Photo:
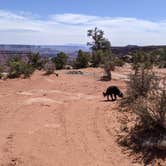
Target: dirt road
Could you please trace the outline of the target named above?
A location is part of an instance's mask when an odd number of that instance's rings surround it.
[[[111,82],[105,82],[97,81],[95,75],[69,75],[65,74],[65,71],[61,71],[58,78],[54,75],[48,76],[43,76],[41,72],[36,72],[31,79],[19,79],[3,81],[0,81],[0,165],[3,166],[130,166],[139,165],[132,163],[132,159],[125,154],[116,142],[116,132],[119,128],[119,123],[117,118],[118,114],[118,107],[117,102],[105,102],[102,93],[110,84],[118,85],[123,91],[125,88],[125,84],[123,79],[118,79],[118,74],[114,73],[117,77]],[[87,69],[83,72],[87,72],[101,74],[100,69]]]

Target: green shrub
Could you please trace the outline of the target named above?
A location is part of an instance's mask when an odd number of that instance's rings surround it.
[[[155,64],[159,66],[159,68],[166,68],[166,49],[165,48],[161,48],[159,49],[158,49],[152,52],[153,59],[154,57],[155,59],[154,60]]]
[[[29,64],[27,64],[21,60],[19,59],[14,59],[16,58],[12,59],[13,60],[9,61],[9,72],[8,77],[11,78],[17,78],[21,76],[21,75],[25,78],[30,77],[30,75],[34,72],[34,68]]]
[[[52,58],[52,61],[55,63],[56,69],[61,70],[59,69],[64,69],[67,63],[67,61],[68,57],[65,53],[62,52],[58,53],[56,57]]]
[[[125,106],[132,111],[135,115],[137,120],[136,123],[127,130],[126,133],[121,134],[118,139],[119,144],[125,146],[130,149],[132,154],[135,153],[142,154],[142,159],[140,156],[140,160],[144,162],[145,165],[156,161],[156,158],[166,158],[165,152],[166,150],[166,95],[166,91],[165,86],[166,88],[165,80],[158,79],[150,70],[141,69],[137,73],[132,75],[128,83],[127,96],[123,101],[126,105]],[[124,108],[124,103],[121,105],[122,109]],[[133,122],[133,120],[126,122],[129,123]],[[160,85],[159,83],[160,80]]]
[[[82,51],[83,50],[79,50],[78,53],[78,55],[74,63],[74,68],[81,69],[79,68],[84,68],[88,67],[88,64],[90,60],[90,54]]]
[[[121,106],[123,107],[127,106],[128,107],[133,106],[135,101],[140,97],[142,98],[146,98],[148,94],[151,90],[152,89],[157,89],[158,87],[158,79],[153,72],[145,69],[140,69],[139,72],[134,73],[136,74],[131,74],[127,83],[126,99],[125,97],[122,101],[121,99]]]
[[[143,69],[140,71],[141,72],[133,75],[130,75],[130,80],[128,86],[128,92],[129,96],[133,96],[134,98],[135,99],[136,99],[141,96],[142,97],[147,97],[148,92],[151,90],[152,86],[155,86],[151,84],[153,83],[153,81],[155,78],[155,76],[153,72],[147,71]]]
[[[139,71],[140,68],[145,69],[151,69],[153,65],[153,62],[149,53],[148,55],[147,53],[142,51],[140,51],[136,52],[133,56],[133,62],[132,66],[135,71],[135,73]]]
[[[1,65],[0,68],[0,80],[3,76],[3,73],[2,75],[3,69]]]
[[[39,53],[31,53],[27,55],[28,60],[28,64],[32,66],[33,68],[41,70],[43,67],[44,62],[43,62],[42,58]]]
[[[23,64],[21,70],[22,74],[24,78],[27,78],[31,76],[35,70],[31,65],[24,63]]]
[[[114,65],[117,66],[118,66],[122,67],[125,63],[123,60],[118,57],[116,57],[114,61]]]

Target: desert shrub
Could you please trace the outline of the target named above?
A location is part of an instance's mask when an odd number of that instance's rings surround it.
[[[3,73],[2,75],[3,69],[1,65],[0,68],[0,80],[3,76]]]
[[[28,60],[28,64],[32,66],[33,68],[41,70],[43,67],[43,60],[39,53],[31,53],[27,55]]]
[[[29,64],[27,64],[20,59],[14,58],[15,59],[10,59],[12,60],[8,62],[9,68],[9,72],[8,77],[11,78],[17,78],[21,76],[21,75],[25,78],[30,77],[30,75],[34,72],[34,68]]]
[[[49,62],[46,62],[44,66],[44,70],[46,75],[53,74],[56,68],[55,65],[52,61],[47,61]]]
[[[113,71],[115,67],[114,64],[115,63],[107,62],[109,63],[105,63],[104,66],[104,71],[105,75],[101,77],[101,80],[104,81],[109,81],[113,78],[112,77],[111,71]]]
[[[124,140],[127,140],[127,147],[128,147],[133,150],[133,152],[140,154],[142,154],[142,158],[144,163],[147,164],[157,161],[156,159],[162,158],[164,161],[166,158],[166,106],[166,89],[161,89],[163,90],[153,92],[149,94],[148,98],[144,99],[139,99],[135,105],[133,110],[136,114],[138,118],[137,117],[137,122],[134,127],[130,130],[126,137],[124,137]]]
[[[35,70],[31,65],[27,64],[24,62],[23,63],[21,69],[22,74],[20,75],[23,75],[24,78],[27,78],[31,76]]]
[[[92,67],[99,67],[99,66],[101,63],[102,54],[102,50],[95,50],[97,51],[94,51],[93,50],[91,59]]]
[[[154,82],[154,79],[157,79],[154,73],[150,71],[143,69],[141,71],[136,74],[130,75],[130,81],[128,83],[128,95],[134,98],[135,99],[137,99],[139,97],[147,97],[148,92],[153,88],[157,88],[154,86],[157,86],[157,83]]]
[[[57,70],[64,69],[67,63],[67,61],[68,57],[65,53],[62,52],[58,53],[56,57],[52,58],[52,60],[55,64]]]
[[[145,69],[151,69],[153,65],[153,62],[151,58],[152,56],[149,55],[151,54],[148,54],[142,51],[139,51],[134,54],[133,55],[133,65],[132,63],[133,71],[134,69],[136,74],[138,72],[140,68]]]
[[[155,64],[156,65],[160,67],[158,68],[166,68],[166,49],[165,48],[162,48],[155,50],[151,53],[151,57],[152,57]]]
[[[166,68],[166,49],[164,49],[161,53],[159,57],[159,67],[162,68]]]
[[[90,54],[82,51],[83,50],[79,50],[78,53],[78,55],[74,63],[74,68],[80,69],[78,68],[84,68],[88,67],[89,64],[88,64],[90,60]]]
[[[153,67],[154,61],[150,55],[144,52],[140,51],[137,51],[133,56],[133,62],[132,66],[134,71],[134,74],[131,74],[127,83],[127,87],[126,98],[124,98],[121,102],[121,107],[125,108],[126,107],[127,109],[134,105],[133,103],[136,102],[136,101],[139,97],[146,98],[151,89],[158,89],[158,79],[152,71],[151,68]]]
[[[125,64],[124,60],[123,60],[118,57],[117,56],[114,60],[114,65],[116,66],[120,66],[121,67]]]
[[[130,119],[129,123],[134,123],[134,125],[128,129],[126,133],[120,136],[118,139],[119,144],[126,147],[130,149],[132,154],[138,154],[140,160],[144,162],[145,165],[155,161],[156,159],[160,158],[165,159],[166,157],[166,103],[166,85],[164,80],[160,80],[154,74],[145,69],[139,74],[132,75],[128,84],[129,91],[127,89],[128,98],[126,106],[132,111],[133,115],[136,119],[135,123]],[[162,87],[161,85],[162,82]]]
[[[137,72],[133,74],[130,75],[129,80],[127,83],[127,87],[126,96],[121,102],[121,104],[120,104],[122,108],[127,108],[127,109],[133,106],[137,99],[141,97],[141,98],[145,98],[147,97],[149,92],[153,89],[158,89],[158,79],[152,71],[145,69],[140,69],[139,72]]]
[[[136,103],[135,108],[135,112],[139,117],[140,122],[139,123],[147,129],[153,129],[157,127],[158,128],[162,128],[166,130],[166,90],[162,89],[164,90],[159,91],[161,90],[156,91],[152,90],[152,91],[147,98],[143,100],[141,99]]]

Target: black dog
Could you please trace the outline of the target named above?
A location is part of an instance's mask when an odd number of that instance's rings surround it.
[[[107,88],[106,92],[103,92],[103,96],[106,97],[107,95],[107,100],[109,100],[109,96],[111,96],[112,101],[115,101],[117,99],[116,95],[122,98],[123,98],[123,94],[117,86],[111,86]],[[113,97],[114,94],[114,99]]]

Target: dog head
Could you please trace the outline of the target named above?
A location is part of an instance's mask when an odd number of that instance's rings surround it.
[[[106,93],[104,91],[103,94],[104,98],[106,95]]]
[[[122,98],[124,97],[122,96],[124,96],[122,92],[121,92],[117,95]]]

